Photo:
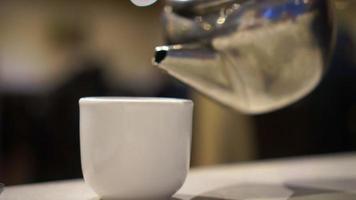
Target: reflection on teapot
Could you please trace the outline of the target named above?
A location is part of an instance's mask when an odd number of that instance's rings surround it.
[[[167,0],[163,15],[164,29],[169,45],[156,48],[155,64],[174,77],[223,104],[245,113],[254,114],[267,112],[284,107],[302,98],[315,88],[319,83],[328,63],[333,47],[335,31],[334,18],[331,0],[251,0],[247,1],[229,0]]]

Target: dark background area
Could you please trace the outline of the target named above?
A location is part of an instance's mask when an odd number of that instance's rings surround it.
[[[154,46],[161,44],[160,25],[159,19],[162,5],[158,4],[144,9],[135,7],[127,1],[69,1],[37,1],[37,6],[32,7],[25,1],[1,1],[0,16],[0,181],[8,185],[76,178],[81,177],[79,142],[79,98],[87,96],[144,96],[190,98],[194,100],[196,109],[193,136],[192,167],[206,165],[296,156],[352,151],[356,150],[356,82],[355,43],[356,33],[351,25],[354,19],[352,7],[339,7],[339,30],[335,52],[330,66],[319,86],[310,94],[300,101],[283,109],[270,113],[253,116],[247,116],[219,105],[193,91],[152,67],[150,61]],[[44,27],[42,31],[34,33],[32,29],[27,32],[25,25]],[[27,38],[46,38],[42,47],[35,46],[40,42]],[[27,17],[41,13],[40,17]],[[53,12],[59,8],[60,12]]]

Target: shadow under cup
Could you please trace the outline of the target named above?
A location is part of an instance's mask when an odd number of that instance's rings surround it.
[[[164,98],[101,98],[89,97],[80,99],[80,139],[82,168],[85,181],[101,198],[112,199],[166,199],[175,193],[183,184],[189,169],[191,138],[193,103],[189,100]]]

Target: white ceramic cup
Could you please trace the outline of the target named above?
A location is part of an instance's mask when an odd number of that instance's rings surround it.
[[[189,169],[193,105],[192,101],[179,99],[157,98],[105,98],[88,97],[80,99],[80,139],[82,168],[85,181],[101,198],[108,199],[167,199],[175,193],[182,185]]]

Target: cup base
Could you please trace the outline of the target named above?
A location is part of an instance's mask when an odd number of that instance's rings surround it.
[[[181,200],[176,198],[169,196],[171,197],[163,197],[147,198],[124,198],[120,197],[122,198],[118,197],[102,197],[95,200]]]

